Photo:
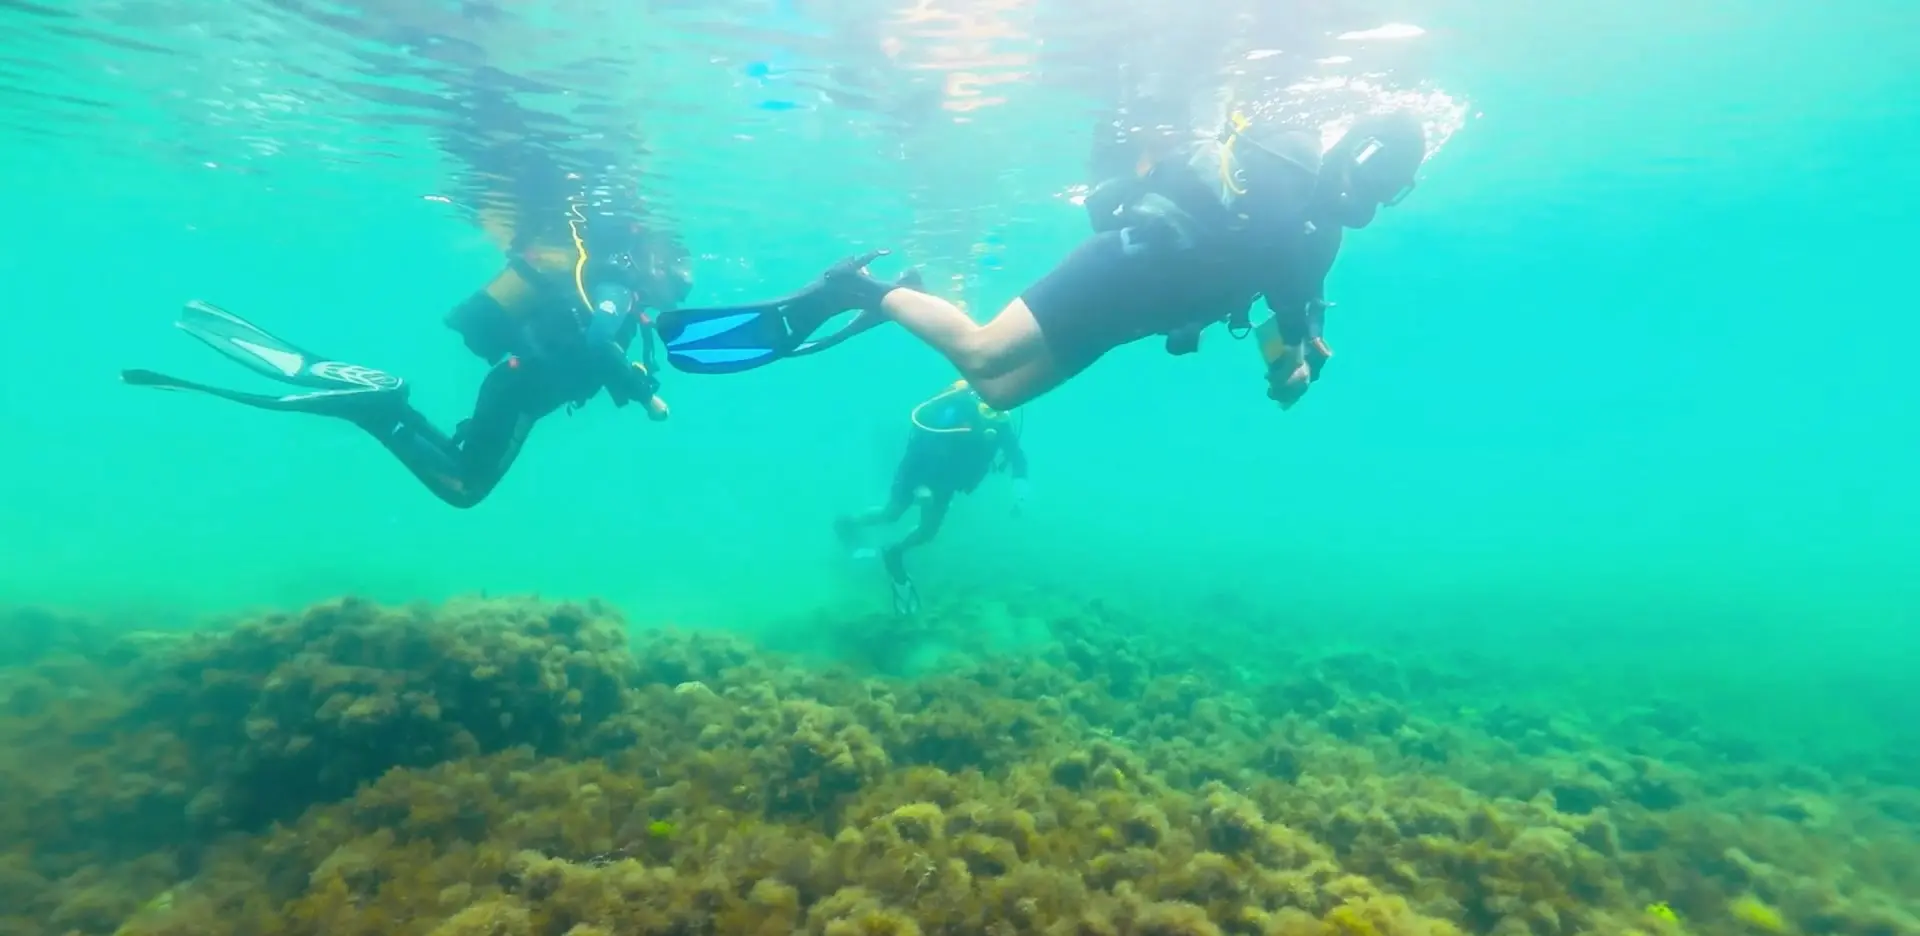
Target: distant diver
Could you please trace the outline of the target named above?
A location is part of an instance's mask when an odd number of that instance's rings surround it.
[[[454,309],[446,320],[471,351],[494,366],[483,380],[472,415],[447,436],[409,403],[409,385],[390,374],[309,351],[277,337],[233,313],[199,301],[188,303],[177,322],[179,328],[254,371],[299,389],[282,395],[236,391],[138,369],[122,371],[122,380],[131,385],[202,392],[256,408],[333,417],[355,424],[378,440],[439,498],[457,508],[472,508],[489,495],[513,464],[535,422],[559,408],[584,404],[605,389],[617,407],[638,402],[653,421],[670,415],[659,391],[649,310],[672,310],[692,289],[688,252],[672,238],[633,221],[595,212],[592,221],[576,207],[569,215],[569,247],[530,242],[511,252],[505,268],[489,283]],[[629,349],[637,338],[642,344],[641,361],[629,361]]]
[[[1101,183],[1085,200],[1095,233],[987,323],[977,324],[961,309],[908,283],[876,281],[865,269],[886,250],[842,260],[797,294],[773,302],[717,309],[683,309],[662,318],[661,335],[668,359],[678,368],[710,373],[743,370],[831,347],[887,321],[896,321],[947,358],[990,407],[1010,411],[1063,384],[1113,348],[1154,334],[1164,335],[1169,354],[1193,353],[1205,326],[1224,321],[1237,338],[1256,332],[1267,367],[1268,396],[1286,408],[1298,402],[1332,355],[1324,339],[1324,281],[1341,245],[1343,229],[1367,227],[1381,207],[1399,205],[1412,190],[1426,154],[1426,132],[1416,115],[1397,112],[1363,117],[1324,154],[1317,134],[1235,118],[1221,138],[1186,147],[1180,159],[1144,161],[1134,174]],[[1255,328],[1249,318],[1251,303],[1262,296],[1273,316]],[[828,322],[850,315],[847,324],[827,331]]]
[[[996,468],[1008,469],[1014,481],[1016,510],[1027,500],[1028,462],[1009,414],[990,407],[962,380],[914,408],[908,416],[911,426],[907,446],[896,469],[887,501],[883,505],[836,520],[836,532],[845,546],[857,550],[863,530],[897,522],[911,506],[918,506],[917,524],[903,538],[879,550],[892,590],[895,613],[910,616],[919,610],[918,590],[904,568],[905,552],[931,542],[938,533],[956,494],[972,492]]]

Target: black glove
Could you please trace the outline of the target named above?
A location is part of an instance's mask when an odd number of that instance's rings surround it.
[[[634,401],[646,401],[652,399],[660,390],[660,382],[644,365],[626,360],[622,354],[620,368],[607,382],[607,391],[617,407],[623,407]]]
[[[1165,349],[1168,354],[1178,356],[1197,352],[1202,328],[1193,326],[1189,326],[1167,333],[1165,339]]]

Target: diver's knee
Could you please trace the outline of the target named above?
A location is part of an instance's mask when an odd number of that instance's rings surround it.
[[[999,338],[983,331],[976,331],[963,339],[957,349],[955,364],[963,372],[981,377],[995,376],[1008,370],[1016,361],[1015,350]]]
[[[1013,410],[1024,402],[1016,392],[1000,381],[986,380],[970,384],[975,393],[986,406],[998,411],[1005,412]]]
[[[462,486],[450,486],[448,487],[435,487],[435,493],[449,506],[462,510],[468,510],[476,507],[485,500],[491,488],[475,490]]]
[[[504,478],[505,473],[503,465],[499,470],[490,470],[481,472],[467,471],[465,477],[459,479],[439,492],[442,499],[457,509],[472,509],[484,501]]]

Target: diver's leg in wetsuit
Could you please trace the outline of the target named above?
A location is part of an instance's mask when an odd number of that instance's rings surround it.
[[[483,384],[475,411],[458,440],[449,438],[409,403],[406,383],[381,371],[322,356],[274,336],[240,316],[206,302],[194,301],[185,305],[175,325],[237,363],[265,376],[298,388],[298,392],[276,394],[234,390],[140,369],[122,370],[122,380],[130,385],[203,393],[258,409],[323,416],[345,420],[374,436],[439,497],[455,507],[473,507],[491,491],[512,462],[533,422],[563,402],[537,374],[511,360],[494,368]]]
[[[517,457],[532,426],[559,404],[540,392],[536,380],[512,359],[495,366],[482,383],[473,415],[461,425],[457,439],[446,436],[410,406],[399,418],[380,424],[361,423],[433,493],[455,508],[470,508],[481,502],[497,485]]]
[[[911,531],[889,549],[890,553],[903,554],[907,551],[930,543],[937,535],[942,526],[954,496],[951,491],[935,491],[921,501],[919,521]]]
[[[953,498],[953,492],[949,490],[937,490],[921,500],[919,520],[914,529],[899,541],[883,550],[883,558],[893,592],[894,605],[897,613],[904,615],[916,613],[920,607],[917,589],[904,567],[904,555],[906,551],[930,543],[940,530]]]
[[[849,549],[854,547],[861,531],[873,527],[897,522],[913,504],[918,484],[911,469],[911,462],[904,460],[897,469],[887,502],[852,515],[839,517],[835,522],[836,534]]]

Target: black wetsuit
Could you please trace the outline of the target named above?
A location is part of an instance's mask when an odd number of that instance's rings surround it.
[[[1200,329],[1224,319],[1242,331],[1253,299],[1264,296],[1290,341],[1319,338],[1322,285],[1341,241],[1338,225],[1316,227],[1305,222],[1305,205],[1259,225],[1231,211],[1189,163],[1162,163],[1141,177],[1115,180],[1098,187],[1086,201],[1096,232],[1023,293],[1060,370],[1070,377],[1115,347],[1155,334],[1167,335],[1169,352],[1191,351]]]
[[[471,507],[485,498],[511,467],[534,423],[562,406],[582,404],[605,388],[617,405],[649,400],[655,391],[650,365],[645,372],[632,368],[626,355],[636,336],[643,340],[642,362],[651,365],[651,338],[643,322],[644,308],[669,308],[678,297],[651,295],[653,254],[634,256],[625,238],[604,234],[590,240],[579,284],[570,272],[544,271],[517,255],[494,281],[455,308],[447,320],[473,352],[494,365],[482,382],[472,416],[449,438],[409,404],[395,414],[378,413],[360,424],[376,435],[434,494],[455,507]]]
[[[914,530],[884,551],[889,573],[898,583],[906,580],[902,561],[905,551],[930,542],[938,533],[955,495],[974,491],[1001,460],[1016,481],[1026,479],[1029,465],[1016,433],[1005,417],[990,418],[982,413],[980,398],[970,390],[951,392],[918,408],[905,452],[897,467],[886,504],[857,517],[841,520],[842,534],[849,537],[856,528],[896,522],[918,502],[921,514]]]
[[[918,489],[925,488],[930,495],[924,506],[921,525],[931,540],[955,494],[974,492],[1002,456],[1013,479],[1027,478],[1027,463],[1017,435],[1004,420],[990,421],[979,415],[980,398],[970,392],[960,392],[926,406],[918,417],[921,424],[912,429],[908,444],[895,473],[887,510],[896,519],[915,499]]]
[[[294,380],[305,392],[279,397],[237,393],[143,371],[122,372],[128,382],[205,391],[254,406],[344,418],[373,435],[437,496],[455,507],[473,507],[487,496],[511,467],[534,423],[563,405],[584,403],[605,388],[619,406],[635,400],[653,405],[652,335],[643,323],[644,310],[665,311],[686,297],[685,247],[634,220],[644,208],[634,164],[646,146],[625,121],[618,128],[579,126],[558,115],[523,106],[522,97],[545,86],[476,58],[477,47],[459,41],[434,45],[382,17],[339,14],[322,4],[270,1],[365,42],[347,44],[352,54],[377,71],[392,67],[380,50],[408,44],[435,66],[424,76],[435,88],[358,82],[345,89],[372,99],[379,114],[393,107],[432,114],[440,146],[465,171],[456,175],[456,202],[478,209],[483,226],[510,230],[509,265],[489,285],[456,307],[447,319],[473,352],[494,365],[482,382],[472,415],[449,437],[409,403],[405,382],[375,370],[322,359],[326,372],[305,368]],[[215,328],[237,330],[254,345],[279,341],[225,311],[211,310],[201,316]],[[274,362],[250,364],[272,378],[281,361],[312,357],[291,346],[278,349]],[[628,365],[627,352],[642,334],[644,373]],[[241,359],[221,333],[201,337]]]

